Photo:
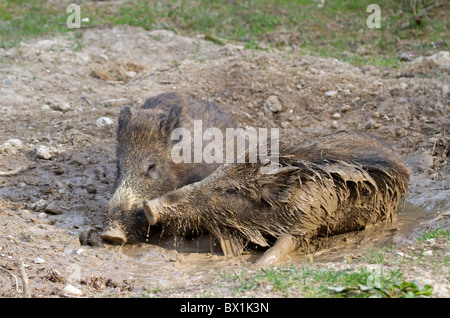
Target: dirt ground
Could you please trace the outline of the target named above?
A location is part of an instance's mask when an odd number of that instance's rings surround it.
[[[395,228],[374,234],[369,231],[333,238],[333,244],[313,255],[318,265],[333,268],[346,268],[345,255],[358,255],[375,244],[391,242],[399,252],[415,243],[413,238],[426,229],[449,227],[448,217],[429,222],[450,209],[448,150],[449,141],[450,55],[446,52],[408,62],[401,70],[355,67],[341,61],[301,55],[293,49],[264,51],[247,50],[238,45],[219,46],[200,37],[194,38],[181,37],[169,31],[150,31],[129,27],[86,30],[81,38],[65,35],[28,41],[15,48],[0,51],[0,95],[0,173],[7,174],[0,177],[0,297],[22,297],[23,285],[19,268],[23,262],[32,297],[107,297],[128,297],[141,296],[150,290],[162,290],[155,296],[172,297],[197,297],[214,284],[219,271],[254,267],[254,261],[261,252],[253,251],[237,259],[227,259],[219,253],[209,254],[209,239],[190,241],[179,238],[155,238],[148,244],[121,247],[101,244],[95,247],[80,245],[79,234],[91,228],[102,229],[106,204],[113,188],[115,169],[115,134],[118,111],[126,104],[136,108],[148,97],[166,91],[183,91],[215,102],[243,126],[283,128],[280,138],[297,141],[342,129],[358,129],[371,131],[390,143],[404,157],[412,176],[408,205]],[[434,297],[450,297],[448,264],[438,274],[424,262],[404,268],[407,277],[434,286]],[[437,241],[434,246],[448,260],[449,251],[448,241]],[[306,255],[299,253],[286,262],[302,262]],[[280,103],[268,108],[266,101],[275,95]],[[216,296],[228,296],[230,291],[218,289]],[[74,285],[78,290],[67,291],[66,285]]]

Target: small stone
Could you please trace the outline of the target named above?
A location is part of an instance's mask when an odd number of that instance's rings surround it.
[[[79,255],[84,251],[81,247],[80,249],[79,249],[75,252],[78,256]]]
[[[283,128],[289,128],[290,124],[290,123],[285,121],[283,122],[279,125]]]
[[[341,117],[342,116],[338,113],[334,113],[332,117],[334,118],[332,119],[340,119]]]
[[[109,99],[104,101],[103,104],[104,107],[120,107],[125,105],[129,103],[128,99],[124,98],[121,98],[117,99]]]
[[[334,120],[334,121],[331,122],[331,128],[333,129],[337,129],[339,126],[338,122]]]
[[[0,153],[6,154],[9,155],[15,155],[17,152],[16,148],[12,146],[12,145],[7,142],[3,143],[5,144],[0,145]]]
[[[82,291],[79,289],[70,284],[68,284],[68,285],[64,287],[61,293],[63,296],[70,297],[79,297],[83,295]]]
[[[129,78],[133,78],[136,77],[137,73],[133,71],[128,71],[124,74]]]
[[[280,112],[282,110],[282,106],[277,97],[278,96],[272,95],[264,102],[264,110],[273,112],[274,113]]]
[[[341,112],[345,113],[346,112],[351,109],[351,106],[347,104],[348,105],[343,105],[341,108]]]
[[[40,211],[44,209],[47,205],[47,201],[43,199],[40,199],[40,200],[36,202],[31,204],[31,208],[35,210],[36,211]]]
[[[108,117],[101,117],[96,120],[96,124],[98,127],[109,126],[113,124],[114,123],[113,120]]]
[[[44,259],[37,257],[39,258],[35,258],[34,261],[35,264],[42,264],[46,262]]]
[[[39,158],[47,160],[51,159],[53,155],[52,154],[50,151],[50,149],[45,146],[36,146],[35,148],[35,152],[38,159]]]
[[[432,256],[433,255],[433,251],[432,250],[428,250],[424,252],[423,251],[423,255],[428,256]]]
[[[332,91],[328,91],[324,93],[324,96],[329,97],[334,97],[336,96],[338,92],[333,90]]]
[[[10,139],[6,142],[8,143],[12,146],[18,149],[20,149],[22,146],[22,141],[19,139]]]
[[[55,202],[51,202],[51,203],[47,205],[44,209],[44,212],[46,212],[50,214],[53,214],[58,215],[62,213],[62,210],[60,206]]]
[[[43,219],[47,218],[47,214],[43,212],[42,212],[38,214],[38,217],[39,219]]]
[[[412,61],[413,59],[410,54],[406,53],[402,53],[399,57],[398,55],[399,60],[402,61]]]
[[[401,84],[400,82],[400,87],[401,89],[406,90],[408,88],[408,84],[404,82],[402,82]]]
[[[57,107],[57,110],[59,110],[63,112],[66,112],[71,109],[71,105],[67,102],[65,102],[63,103]]]
[[[371,119],[370,120],[369,119],[365,125],[365,129],[374,129],[375,127],[375,121]]]

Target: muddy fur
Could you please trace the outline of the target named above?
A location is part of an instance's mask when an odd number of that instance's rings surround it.
[[[140,238],[144,239],[147,227],[146,221],[142,213],[142,203],[144,199],[152,199],[185,185],[202,179],[211,173],[217,168],[219,164],[174,163],[171,157],[171,150],[176,141],[171,140],[172,131],[179,126],[189,129],[192,133],[193,121],[201,119],[205,128],[210,127],[226,128],[235,126],[233,121],[214,104],[209,102],[198,100],[190,96],[177,93],[164,93],[148,99],[140,109],[134,112],[128,107],[124,107],[119,114],[117,134],[117,174],[114,193],[108,203],[107,224],[105,232],[114,232],[114,227],[124,232],[128,241]],[[152,169],[148,169],[150,165],[154,165]]]
[[[165,225],[174,224],[178,226],[205,227],[219,240],[225,255],[239,255],[248,241],[263,246],[268,246],[269,239],[278,238],[284,234],[292,235],[297,239],[297,243],[308,242],[315,237],[333,235],[361,229],[370,224],[394,222],[400,204],[405,200],[409,174],[400,157],[383,142],[372,135],[358,132],[340,132],[294,145],[280,144],[279,168],[277,173],[263,174],[261,168],[269,164],[260,162],[253,164],[228,164],[220,167],[212,174],[204,180],[184,187],[150,202],[145,210],[147,218],[152,219]]]

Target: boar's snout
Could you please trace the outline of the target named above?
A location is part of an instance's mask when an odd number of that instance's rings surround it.
[[[149,223],[149,225],[154,225],[158,222],[158,218],[159,212],[162,206],[161,200],[158,198],[150,201],[146,200],[143,203],[144,210],[144,214],[147,219]]]
[[[112,222],[101,235],[101,238],[105,241],[110,243],[114,243],[122,245],[126,243],[127,242],[127,238],[124,230],[122,226],[117,222]]]
[[[110,228],[112,229],[108,229],[101,234],[101,238],[105,241],[110,243],[114,243],[122,245],[126,243],[127,239],[123,230],[116,228]]]
[[[142,211],[142,200],[140,200],[131,187],[121,184],[116,190],[108,203],[107,222],[106,227],[101,236],[104,241],[123,245],[133,239],[127,236],[129,232],[135,230],[138,225],[140,220],[139,215]]]

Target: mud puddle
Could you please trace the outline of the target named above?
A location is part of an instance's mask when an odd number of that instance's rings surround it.
[[[175,284],[189,285],[213,280],[221,273],[230,272],[234,269],[257,269],[256,260],[263,255],[264,250],[250,250],[239,258],[228,258],[222,255],[219,248],[214,243],[210,243],[210,237],[208,233],[203,236],[193,239],[178,237],[166,237],[152,238],[149,242],[137,245],[121,247],[120,252],[124,254],[129,262],[134,267],[131,271],[135,277],[145,277],[151,280],[157,287],[169,287]],[[398,223],[381,228],[379,227],[358,232],[348,233],[324,239],[323,244],[329,246],[314,253],[307,253],[300,251],[290,256],[285,262],[300,265],[306,261],[313,261],[317,263],[323,263],[337,261],[341,261],[350,255],[355,255],[374,246],[386,245],[392,242],[398,242],[409,236],[418,226],[434,217],[434,213],[431,214],[419,206],[406,202],[404,210],[398,214]],[[210,244],[214,244],[212,254]]]
[[[168,287],[180,284],[186,286],[213,280],[222,272],[228,272],[236,268],[248,267],[252,265],[257,258],[261,253],[254,251],[248,253],[239,258],[228,258],[222,255],[213,241],[210,241],[210,235],[206,234],[201,237],[193,239],[181,237],[164,237],[152,238],[149,243],[121,247],[120,252],[127,257],[126,259],[133,267],[132,273],[137,277],[145,277],[159,287]],[[213,254],[211,251],[210,244],[213,244]]]

